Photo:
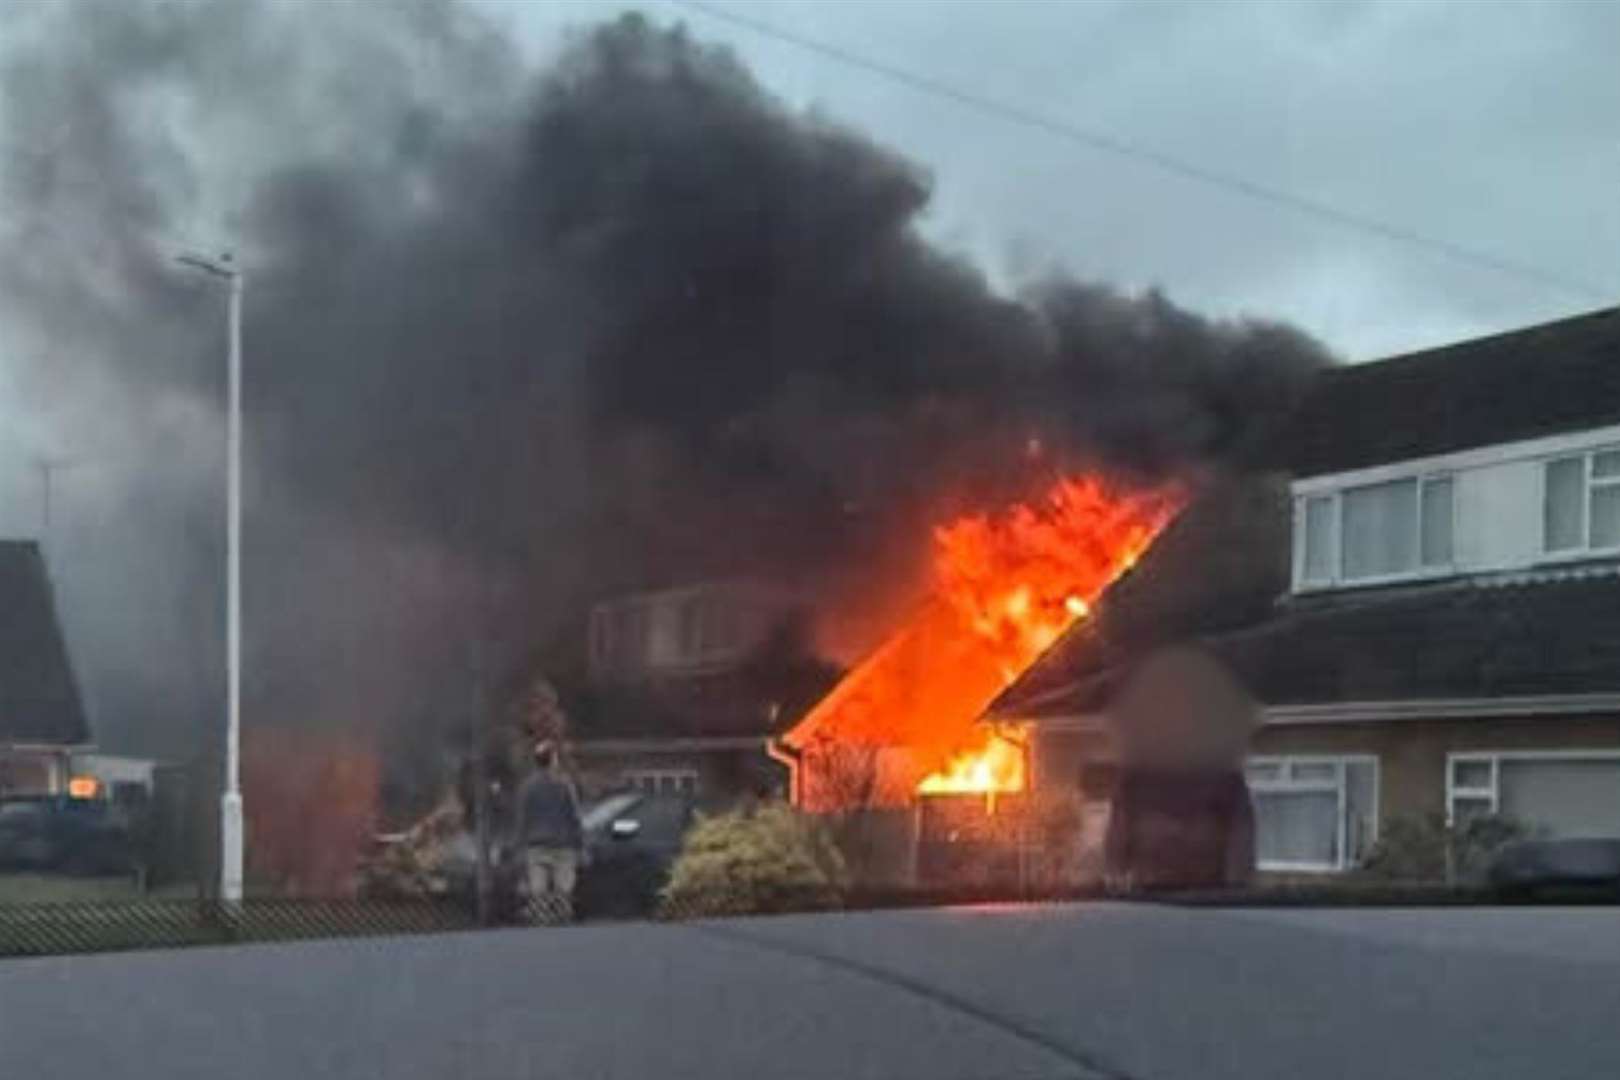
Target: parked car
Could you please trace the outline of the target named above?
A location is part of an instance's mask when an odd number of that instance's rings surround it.
[[[640,917],[655,912],[659,893],[680,850],[684,836],[696,816],[692,795],[686,793],[633,791],[610,795],[584,809],[582,816],[587,857],[576,890],[576,912],[585,917]]]
[[[1620,890],[1620,839],[1582,838],[1520,840],[1506,844],[1495,855],[1488,871],[1490,885],[1508,893],[1527,894],[1543,888],[1574,888],[1600,890],[1612,893]]]
[[[117,874],[133,872],[136,864],[134,837],[128,815],[103,800],[54,795],[17,798],[0,801],[0,869],[49,871],[79,874]]]

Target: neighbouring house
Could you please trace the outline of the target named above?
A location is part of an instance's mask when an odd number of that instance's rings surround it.
[[[54,596],[41,548],[36,541],[0,541],[0,797],[61,793],[68,790],[74,751],[86,748],[91,738],[59,621]]]
[[[1259,723],[1246,768],[1257,811],[1259,864],[1263,870],[1329,872],[1356,866],[1388,821],[1440,813],[1454,823],[1484,814],[1503,814],[1542,834],[1620,836],[1620,310],[1607,310],[1510,333],[1326,372],[1301,403],[1278,446],[1280,473],[1218,483],[1206,489],[1097,608],[998,700],[990,717],[1030,724],[1034,785],[1076,785],[1095,806],[1106,802],[1114,758],[1108,718],[1110,703],[1164,651],[1174,647],[1186,672],[1250,697]]]
[[[836,672],[812,655],[802,605],[791,594],[752,582],[719,582],[630,595],[596,605],[589,618],[587,684],[566,701],[571,720],[570,752],[588,795],[624,788],[686,792],[705,804],[721,804],[742,796],[783,792],[788,774],[769,754],[769,742],[833,685]]]

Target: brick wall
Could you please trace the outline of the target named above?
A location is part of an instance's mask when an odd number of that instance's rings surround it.
[[[1327,754],[1373,754],[1379,759],[1379,819],[1445,812],[1447,754],[1455,752],[1501,750],[1620,749],[1620,715],[1413,720],[1366,723],[1266,726],[1254,738],[1250,753],[1288,755]]]

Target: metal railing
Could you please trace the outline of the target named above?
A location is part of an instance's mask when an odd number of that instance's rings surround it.
[[[494,928],[539,927],[632,920],[679,921],[734,913],[708,903],[688,910],[663,904],[636,913],[575,911],[567,898],[549,897],[526,901],[481,924],[472,905],[458,899],[311,899],[251,898],[236,902],[192,899],[143,899],[0,905],[0,958],[392,935],[429,934]],[[1515,904],[1617,903],[1620,896],[1613,888],[1544,890],[1531,894],[1423,883],[1334,883],[1112,894],[1096,888],[1016,889],[995,886],[926,888],[856,889],[844,896],[837,909],[847,912],[1001,903],[1042,904],[1109,899],[1193,907],[1391,907]],[[824,897],[807,898],[803,904],[781,895],[764,915],[828,909]]]

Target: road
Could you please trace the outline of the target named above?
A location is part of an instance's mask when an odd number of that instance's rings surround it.
[[[1022,1080],[1097,1077],[1316,1080],[1343,1077],[1573,1078],[1620,1075],[1620,909],[1220,910],[1092,904],[807,916],[676,925],[616,925],[0,962],[0,1062],[7,1077],[185,1078],[585,1078]]]

